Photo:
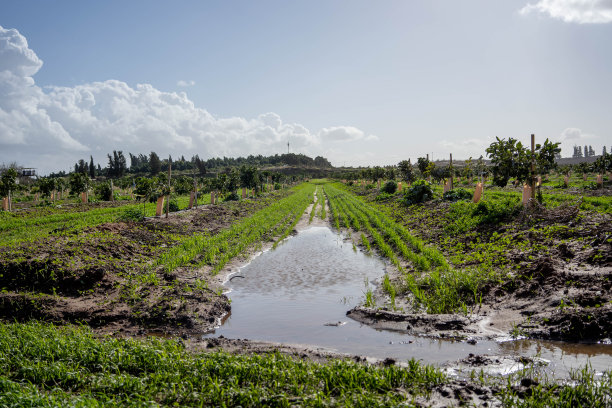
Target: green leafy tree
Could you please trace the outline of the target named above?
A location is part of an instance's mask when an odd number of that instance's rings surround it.
[[[18,176],[17,171],[13,168],[9,168],[3,172],[0,178],[0,197],[5,197],[10,195],[10,193],[16,191],[18,187],[18,185],[16,181]]]
[[[240,186],[244,188],[253,189],[257,187],[258,179],[258,171],[254,166],[250,166],[242,165],[239,170]]]
[[[48,177],[43,177],[39,179],[38,178],[37,185],[40,192],[43,197],[50,197],[51,193],[57,188],[57,180],[61,179],[57,179]]]
[[[491,159],[493,175],[493,183],[500,187],[505,187],[510,179],[513,178],[520,182],[524,182],[536,174],[531,175],[531,168],[532,154],[529,148],[516,139],[510,138],[508,140],[496,138],[496,142],[493,142],[486,150],[488,157]],[[552,143],[547,138],[543,144],[536,144],[534,161],[536,165],[536,173],[541,174],[546,174],[556,166],[555,155],[560,152],[559,143]]]
[[[71,173],[69,181],[70,190],[71,194],[78,195],[82,193],[87,191],[90,186],[90,182],[89,177],[85,174],[79,172],[75,173]]]
[[[410,160],[404,160],[400,162],[399,162],[397,167],[400,174],[401,179],[407,182],[412,183],[416,178],[413,167],[410,162]]]
[[[423,157],[419,157],[417,160],[417,166],[423,178],[427,176],[428,168],[430,162],[427,158]]]

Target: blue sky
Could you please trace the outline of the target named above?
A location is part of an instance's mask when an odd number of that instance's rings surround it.
[[[432,153],[434,158],[479,156],[496,136],[528,140],[530,134],[563,142],[563,155],[571,155],[573,144],[593,145],[597,153],[612,143],[612,46],[612,0],[436,1],[164,1],[3,1],[0,5],[0,74],[0,134],[0,163],[15,160],[29,166],[36,160],[43,171],[68,169],[75,160],[92,156],[104,165],[106,153],[114,149],[135,153],[198,154],[203,157],[283,153],[288,139],[294,147],[292,151],[328,157],[335,165],[391,164]],[[24,71],[20,66],[40,67]]]

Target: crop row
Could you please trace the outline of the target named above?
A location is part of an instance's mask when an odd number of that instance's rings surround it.
[[[327,185],[325,186],[333,223],[338,229],[342,227],[360,232],[363,245],[368,248],[372,245],[376,247],[381,255],[389,259],[403,274],[403,281],[392,283],[386,277],[383,288],[394,300],[396,293],[411,292],[416,306],[425,308],[429,313],[444,313],[467,309],[467,305],[476,303],[479,280],[473,271],[458,271],[451,266],[440,251],[426,244],[420,239],[411,235],[407,229],[379,211],[364,202],[338,185]],[[414,272],[406,271],[402,264],[402,259],[409,262],[414,268]],[[364,233],[368,234],[372,242],[368,241],[368,237]]]
[[[161,265],[168,271],[187,265],[198,267],[209,265],[213,267],[213,273],[220,271],[230,260],[258,242],[276,239],[275,246],[289,235],[312,200],[314,185],[304,184],[293,188],[293,194],[257,212],[215,235],[198,234],[190,237],[177,246],[170,249],[160,256],[156,265]]]
[[[104,208],[96,208],[86,207],[50,208],[51,213],[40,216],[21,216],[10,213],[0,212],[0,247],[23,241],[29,241],[46,236],[53,232],[59,233],[77,230],[110,222],[116,221],[119,216],[127,210],[132,209],[142,211],[144,206],[145,216],[151,216],[155,214],[156,203],[148,203],[144,204],[130,204]],[[180,209],[187,207],[190,197],[178,197],[177,201]],[[200,202],[205,201],[210,202],[210,197],[203,197]]]

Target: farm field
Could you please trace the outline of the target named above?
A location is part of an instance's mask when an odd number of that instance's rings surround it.
[[[518,189],[486,187],[483,200],[477,205],[468,200],[443,200],[441,186],[432,185],[433,200],[405,206],[406,191],[387,194],[377,188],[329,180],[315,180],[264,194],[256,198],[203,205],[195,209],[137,221],[129,218],[144,209],[142,204],[95,204],[40,208],[1,214],[0,279],[1,350],[20,350],[2,361],[6,373],[2,378],[2,404],[65,405],[165,405],[392,406],[409,401],[427,406],[434,401],[500,406],[531,406],[555,401],[604,407],[611,391],[610,374],[586,369],[572,373],[576,386],[563,385],[531,366],[504,377],[476,372],[488,359],[475,362],[473,354],[462,363],[474,366],[472,378],[457,378],[426,362],[381,360],[372,365],[359,356],[344,356],[314,349],[221,338],[200,339],[202,334],[219,325],[232,309],[223,285],[228,275],[259,251],[276,248],[284,239],[311,225],[327,225],[357,250],[388,262],[375,290],[364,293],[363,303],[347,312],[348,317],[379,329],[402,330],[409,335],[477,342],[498,337],[600,342],[610,338],[612,239],[612,198],[598,191],[545,188],[543,206],[524,210]],[[155,211],[152,203],[144,206],[147,217]],[[185,208],[189,197],[179,197],[179,208]],[[473,185],[463,186],[471,195]]]

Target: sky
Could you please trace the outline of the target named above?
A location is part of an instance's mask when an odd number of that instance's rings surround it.
[[[387,165],[428,155],[434,159],[479,157],[496,137],[512,137],[527,143],[533,132],[538,143],[547,139],[562,143],[562,156],[571,156],[574,145],[592,145],[598,155],[604,145],[612,149],[612,0],[429,0],[189,1],[65,1],[1,0],[0,5],[0,162],[38,168],[40,174],[72,168],[76,160],[93,158],[104,167],[110,151],[192,157],[196,153],[202,158],[281,154],[289,151],[328,158],[334,166]]]

